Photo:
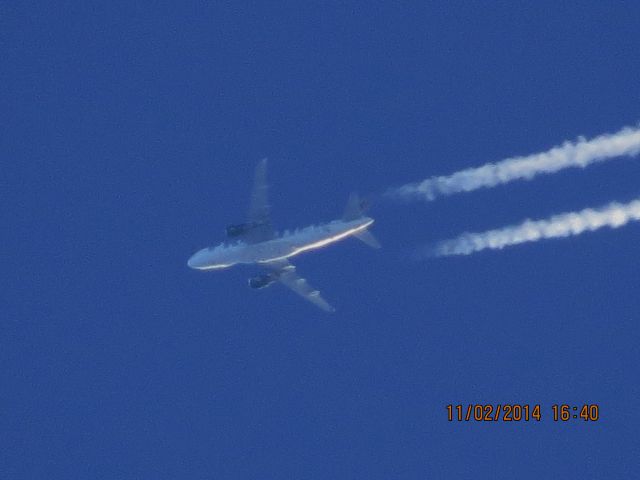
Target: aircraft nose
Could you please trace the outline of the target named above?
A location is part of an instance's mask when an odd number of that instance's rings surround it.
[[[197,269],[201,267],[202,267],[202,257],[201,252],[196,252],[195,254],[190,257],[187,263],[187,264],[190,268]]]

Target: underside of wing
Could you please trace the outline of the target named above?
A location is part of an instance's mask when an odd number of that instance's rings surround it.
[[[335,310],[321,295],[319,291],[313,288],[305,279],[300,277],[296,272],[296,267],[286,260],[275,262],[271,262],[265,265],[275,272],[278,281],[299,295],[323,310],[327,312],[334,312]]]
[[[256,243],[269,240],[273,237],[274,233],[270,216],[270,208],[268,200],[268,187],[266,174],[267,170],[267,158],[260,160],[256,168],[247,225],[250,226],[245,233],[244,238],[248,243]]]

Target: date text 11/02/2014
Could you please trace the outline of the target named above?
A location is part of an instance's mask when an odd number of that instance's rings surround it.
[[[540,404],[455,404],[448,404],[446,408],[448,421],[508,422],[517,421],[540,421],[545,415]],[[580,420],[587,422],[594,422],[599,420],[599,404],[552,404],[549,412],[553,421],[566,422]]]

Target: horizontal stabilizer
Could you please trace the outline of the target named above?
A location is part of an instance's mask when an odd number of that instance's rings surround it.
[[[362,242],[375,249],[382,248],[379,242],[372,233],[365,229],[354,234],[354,238],[355,237],[362,241]]]

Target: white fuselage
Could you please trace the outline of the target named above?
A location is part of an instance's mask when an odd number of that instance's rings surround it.
[[[204,270],[228,268],[236,264],[268,263],[289,258],[304,252],[326,246],[364,230],[372,224],[374,220],[368,217],[362,217],[351,221],[337,220],[321,225],[308,227],[292,232],[285,231],[282,235],[264,242],[252,244],[241,242],[233,244],[222,244],[197,251],[188,261],[188,266],[195,269]]]

